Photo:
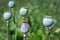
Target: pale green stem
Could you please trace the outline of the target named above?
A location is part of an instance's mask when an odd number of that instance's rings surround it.
[[[27,34],[26,36],[26,32],[23,36],[23,40],[26,40]]]
[[[11,40],[9,38],[9,21],[5,21],[7,22],[7,40]]]
[[[46,30],[46,40],[50,40],[49,33],[50,35],[50,30]]]

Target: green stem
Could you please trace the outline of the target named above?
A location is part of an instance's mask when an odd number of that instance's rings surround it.
[[[13,7],[12,9],[13,19],[15,27],[15,40],[16,40],[17,36],[17,28],[16,19]]]
[[[26,32],[23,36],[23,40],[26,40],[26,35],[27,37]]]
[[[50,35],[50,31],[48,29],[46,32],[46,40],[50,40],[49,33]]]
[[[10,40],[9,35],[9,21],[5,21],[7,22],[7,40]]]

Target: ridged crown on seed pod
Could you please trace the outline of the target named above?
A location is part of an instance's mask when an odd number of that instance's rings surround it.
[[[15,6],[15,2],[13,1],[9,1],[8,5],[11,9],[12,8]]]
[[[20,10],[20,15],[22,16],[26,16],[28,13],[28,8],[22,7]]]
[[[50,27],[53,23],[53,18],[52,20],[51,16],[45,16],[43,20],[43,25],[47,27]]]
[[[3,16],[5,18],[3,19],[9,20],[11,18],[12,14],[9,12],[5,12]]]
[[[22,22],[21,28],[21,32],[26,33],[29,31],[30,27],[30,25],[28,23],[24,22],[23,24]]]

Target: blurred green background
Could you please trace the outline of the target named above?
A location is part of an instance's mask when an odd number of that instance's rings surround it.
[[[27,16],[25,17],[27,21],[29,15],[30,17],[31,23],[31,27],[29,32],[26,34],[28,35],[27,40],[46,40],[46,31],[44,26],[43,25],[42,21],[45,15],[46,17],[46,15],[53,16],[51,17],[57,20],[56,26],[55,24],[54,29],[52,29],[49,36],[50,36],[50,40],[60,40],[60,34],[58,33],[60,33],[58,28],[60,28],[60,17],[59,19],[60,15],[60,0],[14,0],[15,2],[14,12],[16,19],[16,25],[15,25],[12,17],[9,24],[9,29],[10,35],[9,35],[11,40],[14,40],[15,34],[15,27],[17,24],[17,30],[18,28],[17,32],[17,36],[16,40],[23,40],[23,35],[21,31],[20,32],[20,27],[22,23],[22,18],[19,13],[20,8],[24,6],[28,6],[29,11]],[[6,40],[7,39],[6,36],[6,21],[3,17],[4,12],[9,11],[11,11],[11,8],[8,7],[8,2],[11,0],[0,0],[0,40]],[[56,31],[58,32],[55,32]]]

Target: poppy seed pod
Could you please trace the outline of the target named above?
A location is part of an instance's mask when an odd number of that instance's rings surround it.
[[[26,16],[28,13],[28,9],[23,7],[20,9],[20,15],[22,16]]]
[[[9,1],[8,5],[11,9],[12,8],[15,6],[15,2],[13,1]]]
[[[54,21],[50,16],[46,16],[43,20],[43,25],[47,27],[49,27],[53,26],[54,22]]]
[[[56,23],[56,21],[57,20],[53,19],[53,23],[52,24],[49,28],[49,29],[53,28]]]
[[[12,14],[9,12],[5,12],[3,16],[5,17],[3,18],[7,20],[11,18]]]
[[[46,30],[49,30],[53,28],[54,27],[54,23],[48,27],[46,27]]]
[[[21,32],[26,33],[29,31],[30,27],[31,26],[27,23],[22,23],[21,28]]]

